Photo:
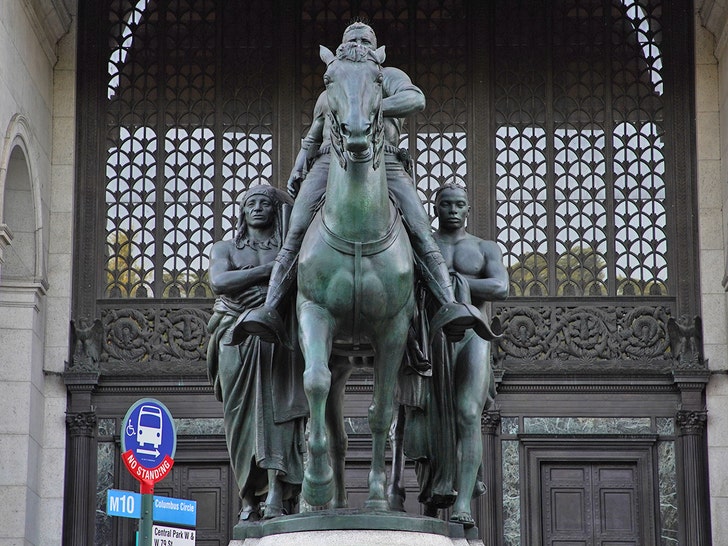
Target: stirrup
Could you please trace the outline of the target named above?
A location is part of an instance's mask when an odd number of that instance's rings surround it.
[[[478,336],[485,340],[492,340],[501,337],[501,332],[495,333],[484,319],[478,308],[470,304],[456,302],[452,302],[443,305],[435,314],[430,322],[430,340],[441,328],[449,341],[458,341],[464,337],[465,330],[472,328]]]
[[[255,308],[243,312],[239,317],[233,327],[231,345],[237,345],[241,343],[249,336],[257,336],[262,340],[271,343],[282,345],[290,350],[294,350],[292,344],[288,335],[284,324],[279,314],[274,308],[266,306]]]

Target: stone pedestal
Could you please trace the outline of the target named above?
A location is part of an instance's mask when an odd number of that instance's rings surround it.
[[[483,546],[483,542],[478,539],[470,540],[463,538],[452,538],[434,534],[403,531],[361,530],[313,531],[270,535],[260,538],[248,538],[244,540],[232,540],[228,546],[381,546]]]
[[[299,546],[483,546],[483,542],[478,538],[478,528],[465,529],[460,525],[448,523],[438,519],[395,512],[370,512],[361,510],[332,510],[310,512],[277,518],[257,523],[236,526],[233,533],[234,539],[228,546],[280,546],[293,544]]]

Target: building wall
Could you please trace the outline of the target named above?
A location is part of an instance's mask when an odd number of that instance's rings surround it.
[[[43,514],[53,514],[47,527],[44,519],[42,544],[60,544],[63,515],[63,482],[66,434],[65,417],[67,398],[66,387],[60,375],[68,358],[73,238],[73,189],[75,181],[74,157],[75,149],[75,123],[76,43],[75,4],[73,0],[74,17],[67,33],[57,43],[58,60],[54,68],[53,77],[52,160],[51,169],[49,229],[50,235],[47,254],[49,291],[47,298],[47,313],[44,355],[44,370],[50,372],[46,375],[45,408],[44,467],[41,475],[43,495],[41,506]]]
[[[75,0],[2,0],[0,4],[0,257],[9,255],[21,240],[5,222],[3,213],[9,190],[9,165],[13,150],[21,150],[26,165],[29,191],[14,196],[27,206],[34,229],[30,230],[36,260],[29,274],[22,278],[3,278],[0,261],[0,392],[0,504],[4,508],[0,524],[0,546],[13,544],[60,545],[63,499],[66,389],[60,376],[67,358],[71,297],[75,113]],[[728,32],[723,1],[696,2],[696,92],[699,224],[702,301],[706,355],[713,373],[707,390],[709,461],[713,545],[728,545],[728,469],[724,463],[728,455],[728,306],[726,302],[727,259],[725,234],[728,230],[728,162],[720,160],[728,155]]]
[[[726,291],[728,284],[728,254],[726,250],[726,236],[728,229],[728,162],[723,159],[728,157],[728,57],[725,1],[696,2],[700,14],[696,19],[696,96],[699,224],[701,271],[701,286],[705,349],[711,373],[707,391],[707,430],[709,461],[712,533],[714,546],[728,545],[728,520],[724,517],[728,510],[728,469],[725,464],[728,453],[728,363]]]
[[[0,346],[0,401],[0,505],[4,514],[0,519],[0,545],[60,545],[62,527],[66,389],[60,376],[68,350],[68,330],[70,305],[71,235],[74,136],[75,32],[70,33],[76,1],[56,0],[13,0],[0,2]]]

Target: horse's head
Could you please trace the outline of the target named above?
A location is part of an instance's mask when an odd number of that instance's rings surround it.
[[[346,42],[337,49],[336,55],[322,45],[320,52],[321,58],[327,65],[324,80],[326,87],[329,108],[332,148],[344,169],[348,160],[354,162],[363,162],[373,160],[375,170],[380,160],[383,141],[382,99],[382,85],[383,77],[381,67],[385,57],[384,46],[375,51],[355,43]]]

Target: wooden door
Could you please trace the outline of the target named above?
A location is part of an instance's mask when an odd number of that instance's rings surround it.
[[[232,537],[231,530],[237,522],[238,496],[229,464],[214,462],[175,462],[171,476],[155,488],[155,494],[197,501],[196,546],[227,546]]]
[[[571,462],[565,463],[543,463],[541,473],[542,533],[544,546],[637,546],[643,543],[640,536],[640,500],[639,470],[636,462],[612,463],[589,462],[583,463]]]

